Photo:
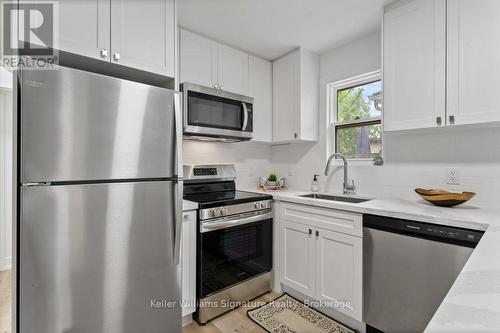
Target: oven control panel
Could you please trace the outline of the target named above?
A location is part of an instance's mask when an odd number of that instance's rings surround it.
[[[230,164],[224,165],[183,165],[183,173],[184,181],[188,183],[200,182],[205,181],[234,181],[236,177],[236,173],[235,166]]]
[[[251,202],[212,208],[208,208],[200,210],[200,220],[210,219],[232,215],[245,213],[263,210],[267,210],[272,209],[273,201],[271,200],[263,200],[261,201]]]
[[[217,174],[217,168],[194,168],[193,171],[194,176],[216,176]]]

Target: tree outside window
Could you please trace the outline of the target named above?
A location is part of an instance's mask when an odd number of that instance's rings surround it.
[[[382,96],[380,75],[377,73],[338,83],[333,83],[330,87],[331,108],[333,137],[332,138],[332,148],[333,152],[343,153],[347,158],[354,159],[364,159],[373,158],[381,153],[382,145],[382,128],[381,124],[382,102]]]

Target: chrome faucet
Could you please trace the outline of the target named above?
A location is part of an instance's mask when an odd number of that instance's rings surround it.
[[[348,185],[348,163],[344,155],[340,153],[333,153],[328,159],[325,170],[325,176],[328,176],[331,160],[334,158],[341,158],[343,162],[344,173],[343,194],[351,194],[355,191],[356,187],[355,188],[354,180],[352,180],[352,185]]]

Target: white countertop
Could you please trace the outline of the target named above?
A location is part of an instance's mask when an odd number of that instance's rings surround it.
[[[192,202],[193,201],[183,200],[183,211],[186,211],[198,209],[198,203]]]
[[[277,200],[331,208],[365,214],[371,214],[437,224],[485,231],[485,233],[425,330],[426,333],[437,332],[500,332],[500,209],[488,209],[476,207],[472,204],[466,204],[452,208],[443,208],[434,206],[422,200],[408,200],[388,198],[382,198],[356,204],[298,197],[307,192],[275,192],[270,194]],[[250,190],[250,192],[262,192]]]

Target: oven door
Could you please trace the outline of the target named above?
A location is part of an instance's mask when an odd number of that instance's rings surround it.
[[[229,218],[225,221],[213,221],[205,224],[210,226],[200,226],[199,241],[197,288],[198,299],[202,299],[244,281],[272,270],[272,211],[264,214],[253,214],[253,216],[238,219]]]
[[[192,84],[183,83],[184,101],[184,134],[188,136],[210,137],[222,139],[232,139],[236,141],[249,140],[252,138],[253,128],[253,98]]]

